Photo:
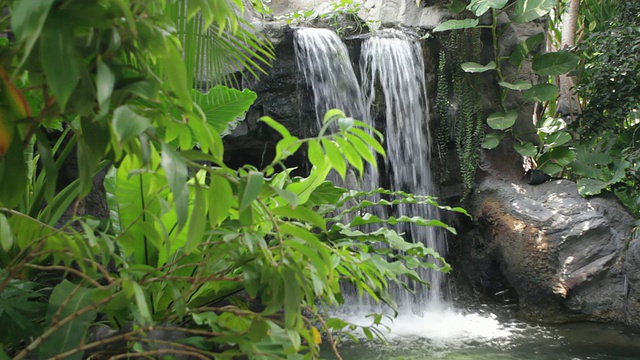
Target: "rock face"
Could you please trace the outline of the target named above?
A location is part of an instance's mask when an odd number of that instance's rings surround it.
[[[572,319],[624,322],[640,326],[640,246],[636,241],[624,252],[633,224],[633,218],[613,196],[584,199],[578,193],[575,183],[564,180],[554,181],[535,186],[521,182],[515,183],[486,177],[473,196],[471,210],[477,227],[461,238],[458,269],[467,275],[476,289],[500,292],[509,289],[514,290],[522,312],[532,318],[547,321],[562,321]]]

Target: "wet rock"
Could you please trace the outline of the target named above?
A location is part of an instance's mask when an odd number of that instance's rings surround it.
[[[545,321],[562,321],[572,319],[625,322],[640,326],[640,245],[632,242],[625,254],[625,249],[634,221],[628,211],[611,195],[585,199],[578,194],[576,184],[566,180],[553,181],[535,186],[523,182],[510,182],[487,177],[481,183],[472,198],[470,210],[475,220],[476,229],[460,237],[460,266],[468,267],[464,272],[477,289],[497,291],[484,285],[494,281],[481,275],[494,273],[496,264],[501,272],[498,281],[506,280],[505,288],[514,288],[522,313],[532,318]]]

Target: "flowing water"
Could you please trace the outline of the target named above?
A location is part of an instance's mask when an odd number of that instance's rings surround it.
[[[435,189],[430,167],[431,157],[431,141],[428,126],[428,100],[424,75],[425,71],[422,49],[418,41],[399,32],[389,30],[376,34],[363,42],[360,62],[361,74],[368,104],[370,109],[379,95],[378,86],[381,90],[385,106],[385,142],[387,150],[386,167],[391,179],[392,190],[400,190],[421,195],[435,195]],[[423,270],[420,276],[431,284],[431,289],[415,284],[411,284],[416,293],[412,294],[400,289],[394,294],[401,311],[419,314],[425,310],[443,309],[444,290],[443,285],[443,273],[431,270]],[[438,228],[413,226],[400,227],[400,232],[406,232],[414,242],[421,242],[437,251],[442,255],[446,255],[446,243]],[[436,208],[424,205],[404,204],[398,207],[396,216],[419,216],[429,219],[438,219],[439,215]]]
[[[346,47],[332,30],[302,28],[295,31],[297,65],[306,83],[312,90],[316,116],[319,124],[326,110],[339,107],[349,116],[363,120],[374,126],[384,125],[388,157],[385,165],[393,189],[428,195],[435,194],[430,165],[431,160],[428,107],[422,51],[418,41],[401,33],[392,31],[381,32],[363,42],[360,61],[363,95],[352,67]],[[521,359],[525,360],[568,359],[572,360],[627,359],[640,359],[640,336],[624,329],[606,325],[584,324],[543,327],[515,320],[509,312],[491,311],[480,305],[471,310],[457,310],[447,303],[448,296],[441,272],[430,271],[420,274],[432,284],[430,291],[413,283],[416,293],[412,295],[399,289],[394,293],[399,305],[399,315],[392,320],[384,320],[391,332],[385,333],[387,343],[365,340],[355,343],[346,340],[340,347],[342,357],[349,360],[368,359]],[[412,241],[421,241],[444,256],[446,252],[445,240],[435,228],[411,227],[398,229],[406,232]],[[339,316],[350,322],[364,325],[371,322],[364,316],[369,312],[378,310],[352,296],[346,298],[346,305],[336,311]],[[424,206],[400,206],[395,215],[417,215],[427,218],[439,218],[436,209]],[[345,185],[371,189],[379,187],[378,175],[369,170],[360,183],[350,182]],[[374,103],[382,101],[385,105],[384,124],[375,124],[370,114]],[[322,357],[335,358],[327,347]]]

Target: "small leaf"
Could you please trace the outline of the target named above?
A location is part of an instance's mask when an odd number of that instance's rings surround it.
[[[565,144],[572,140],[571,136],[568,132],[562,131],[551,134],[547,135],[548,136],[544,139],[545,143],[545,147],[547,147],[551,148],[560,146]]]
[[[138,283],[132,281],[128,281],[124,283],[128,283],[132,286],[136,303],[141,319],[145,324],[152,323],[152,316],[144,291]]]
[[[323,147],[326,154],[333,167],[344,180],[346,173],[346,164],[343,155],[337,145],[332,141],[327,139],[323,139],[322,142]]]
[[[518,116],[518,110],[510,110],[506,113],[502,112],[497,112],[490,115],[487,119],[487,123],[492,129],[497,130],[503,130],[508,128],[514,125],[516,120]]]
[[[503,87],[513,90],[519,91],[526,90],[530,89],[533,85],[529,82],[524,80],[517,80],[513,83],[510,83],[502,81],[501,80],[498,84]]]
[[[319,345],[322,343],[322,339],[320,333],[315,327],[311,327],[311,333],[313,342],[317,345]]]
[[[273,214],[293,219],[301,220],[302,221],[307,222],[323,230],[327,227],[323,216],[312,210],[306,207],[298,207],[294,209],[289,206],[281,206],[273,210]]]
[[[513,21],[519,23],[524,23],[529,22],[545,15],[557,4],[556,0],[517,0],[515,7],[514,15],[512,18]]]
[[[481,16],[490,9],[501,9],[507,4],[508,0],[471,0],[470,4],[467,7],[467,9],[473,12],[477,17]]]
[[[0,213],[0,247],[4,252],[8,252],[13,246],[14,242],[14,238],[9,222],[4,214]]]
[[[511,54],[509,58],[510,63],[515,66],[520,66],[528,54],[535,49],[544,42],[545,38],[544,32],[540,32],[536,34],[531,36],[517,46],[515,50]]]
[[[208,198],[209,202],[209,221],[212,226],[216,226],[229,215],[229,211],[233,203],[233,191],[227,179],[222,176],[218,176],[212,173],[211,182],[209,186]]]
[[[565,74],[576,68],[580,60],[580,57],[568,51],[561,51],[537,55],[533,59],[532,70],[537,74],[543,76],[555,76]]]
[[[165,172],[166,178],[174,198],[175,208],[179,231],[186,225],[188,219],[189,197],[189,193],[187,185],[188,174],[186,160],[169,145],[163,142],[162,146],[161,165]]]
[[[523,93],[526,101],[531,100],[539,102],[552,101],[557,97],[558,93],[558,86],[551,84],[546,83],[535,85]]]
[[[524,156],[534,157],[537,155],[538,151],[537,147],[533,144],[529,142],[523,144],[517,143],[513,145],[514,149],[520,154]]]
[[[465,19],[463,20],[449,20],[444,22],[440,24],[435,28],[434,28],[433,32],[439,32],[451,30],[471,28],[475,28],[479,23],[479,19]]]
[[[489,149],[493,149],[497,147],[504,136],[504,133],[490,133],[486,134],[481,145],[483,147],[481,148]]]
[[[188,254],[195,250],[200,243],[202,243],[205,229],[205,221],[207,214],[207,199],[205,196],[204,189],[200,185],[196,184],[195,189],[195,199],[189,222],[187,240],[184,249],[185,253]]]
[[[254,200],[256,200],[261,193],[264,179],[264,175],[260,172],[250,171],[247,175],[246,179],[242,179],[240,191],[240,201],[238,210],[241,212],[248,208]]]
[[[320,144],[317,141],[313,140],[308,143],[308,149],[307,154],[308,158],[312,165],[319,167],[323,165],[325,161],[325,155]]]
[[[136,113],[127,105],[123,105],[114,110],[113,121],[113,126],[114,132],[119,143],[122,144],[129,140],[138,136],[150,126],[151,122],[148,118],[141,116]]]
[[[547,134],[554,133],[561,130],[566,128],[567,126],[566,122],[562,118],[546,117],[539,126],[537,131]]]
[[[337,137],[335,139],[339,146],[348,162],[359,172],[360,176],[364,175],[363,174],[363,163],[362,159],[358,153],[348,141],[341,137]]]
[[[114,86],[115,82],[115,77],[113,73],[109,67],[99,58],[97,62],[97,73],[96,80],[97,96],[98,104],[100,108],[100,114],[105,114],[109,109],[109,103]]]
[[[461,68],[466,72],[471,73],[480,73],[496,69],[496,65],[494,61],[490,61],[487,65],[483,65],[473,62],[466,62],[461,64]]]
[[[291,135],[288,129],[284,126],[271,118],[267,116],[264,116],[259,119],[260,122],[264,122],[265,123],[273,129],[275,130],[284,138],[290,137]]]

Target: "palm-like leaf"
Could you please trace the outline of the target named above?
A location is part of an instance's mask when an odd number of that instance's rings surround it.
[[[259,73],[266,73],[265,69],[274,57],[273,46],[264,35],[258,32],[248,21],[241,17],[244,10],[241,0],[178,0],[168,8],[168,15],[175,23],[183,45],[184,55],[188,78],[195,87],[202,88],[208,88],[218,84],[235,85],[233,73],[239,70],[245,69],[258,78]]]

